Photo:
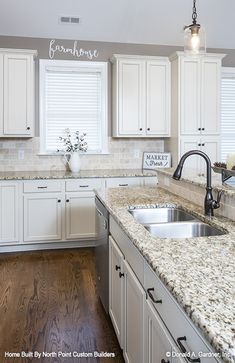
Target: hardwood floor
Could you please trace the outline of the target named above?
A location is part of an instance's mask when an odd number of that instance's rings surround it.
[[[6,254],[0,254],[0,363],[9,363],[47,362],[54,363],[72,362],[103,363],[124,362],[117,340],[110,321],[105,313],[96,293],[94,253],[92,249],[82,249],[32,252],[28,253]],[[50,357],[41,358],[31,357],[5,357],[5,353],[36,352],[43,352],[52,353]],[[73,357],[74,352],[94,354],[94,351],[115,353],[115,358],[101,358],[97,357],[79,358]],[[66,357],[58,356],[59,352],[72,353]]]

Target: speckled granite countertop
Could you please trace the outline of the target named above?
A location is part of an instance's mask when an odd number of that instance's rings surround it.
[[[186,313],[198,328],[206,339],[216,351],[221,353],[225,362],[235,362],[235,232],[235,223],[223,217],[214,217],[210,219],[204,216],[201,208],[160,188],[139,187],[125,189],[115,188],[97,192],[111,214],[142,254]],[[192,212],[196,216],[217,227],[229,231],[228,234],[218,236],[183,239],[162,239],[151,236],[145,228],[137,222],[127,210],[128,206],[158,206],[169,204],[181,206],[186,210]]]
[[[199,176],[195,170],[196,169],[185,169],[187,168],[183,169],[182,174],[181,180],[184,181],[203,187],[207,186],[206,185],[206,176]],[[215,173],[212,169],[212,185],[213,189],[218,190],[223,190],[225,194],[233,196],[235,196],[235,184],[233,185],[224,185],[222,184],[221,175],[217,173]],[[157,173],[164,175],[172,177],[173,173],[174,173],[175,169],[171,168],[167,168],[165,169],[158,169]]]
[[[105,170],[99,169],[97,170],[83,170],[78,173],[72,173],[68,171],[58,170],[60,171],[24,171],[0,172],[0,180],[26,180],[49,179],[65,179],[86,178],[103,178],[108,177],[106,178],[113,177],[131,177],[156,176],[156,172],[150,170],[132,169],[109,169]]]

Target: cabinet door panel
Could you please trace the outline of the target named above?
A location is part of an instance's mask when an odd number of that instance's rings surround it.
[[[172,360],[169,356],[172,352],[172,348],[173,342],[170,336],[157,313],[147,300],[145,306],[145,335],[144,356],[146,359],[145,363],[153,363],[160,362],[164,359],[166,362]],[[167,358],[167,353],[169,354]]]
[[[180,109],[181,113],[181,134],[185,135],[200,134],[199,128],[200,128],[200,72],[200,64],[198,59],[181,59],[180,67],[181,87]]]
[[[180,152],[180,156],[181,156],[185,153],[191,150],[200,150],[201,146],[200,145],[200,138],[196,136],[197,137],[182,137],[181,139],[181,143],[180,148],[181,148]],[[200,156],[196,155],[192,155],[186,159],[184,166],[185,171],[187,168],[199,170],[197,171],[200,172],[201,164],[200,165],[201,160]]]
[[[110,236],[109,243],[109,310],[110,316],[120,345],[123,349],[123,312],[124,314],[123,307],[123,278],[119,278],[119,272],[123,272],[123,255],[112,238]]]
[[[127,363],[141,363],[144,361],[143,356],[143,334],[144,324],[143,317],[145,298],[145,292],[134,274],[127,263],[124,260],[125,287],[124,293],[125,329],[124,356]]]
[[[3,129],[4,135],[26,135],[30,136],[32,132],[31,127],[33,116],[33,109],[32,105],[33,101],[33,89],[32,84],[33,78],[32,72],[31,57],[27,55],[11,54],[6,54],[4,57],[4,131]]]
[[[19,196],[18,189],[18,185],[13,183],[5,183],[0,185],[0,242],[19,242],[19,209],[18,200]]]
[[[144,133],[145,121],[144,96],[145,90],[144,81],[144,67],[145,63],[142,61],[137,61],[133,60],[125,61],[124,60],[119,62],[119,93],[118,91],[119,109],[118,111],[119,115],[119,135],[141,135]]]
[[[62,237],[61,229],[62,219],[62,210],[61,205],[63,201],[62,195],[54,194],[40,195],[35,193],[34,195],[30,195],[24,196],[24,241],[49,241],[60,240]]]
[[[220,133],[220,124],[219,126],[220,118],[220,87],[221,79],[220,72],[221,66],[220,68],[221,60],[206,59],[202,59],[201,64],[202,69],[201,72],[202,79],[201,92],[201,127],[205,129],[202,133],[205,134],[211,134],[211,135]]]
[[[96,236],[95,213],[95,197],[93,192],[80,192],[78,193],[70,194],[66,194],[66,239],[94,238]]]
[[[169,79],[170,75],[169,66],[166,62],[161,63],[159,62],[152,62],[148,61],[147,64],[147,93],[146,97],[147,103],[147,135],[153,135],[158,136],[165,135],[165,136],[169,135],[170,121],[169,117],[170,113],[170,104]]]
[[[3,66],[3,56],[4,55],[0,54],[0,136],[3,132],[3,119],[4,115],[3,113],[4,97],[3,99],[4,90],[3,86],[4,82],[4,76],[3,71],[4,67]]]

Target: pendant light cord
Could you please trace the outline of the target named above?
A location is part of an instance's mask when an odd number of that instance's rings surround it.
[[[196,0],[193,0],[193,11],[192,16],[193,24],[196,24],[197,17],[196,4]]]

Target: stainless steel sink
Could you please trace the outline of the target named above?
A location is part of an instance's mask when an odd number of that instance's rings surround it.
[[[145,228],[154,236],[161,238],[190,238],[210,236],[222,235],[226,233],[218,229],[207,224],[200,222],[194,221],[192,222],[180,222],[170,223],[156,224],[144,225]]]
[[[163,223],[175,222],[186,221],[195,220],[196,218],[192,215],[186,212],[179,208],[170,208],[165,207],[161,208],[145,208],[133,209],[129,209],[129,211],[138,222],[142,224]]]

